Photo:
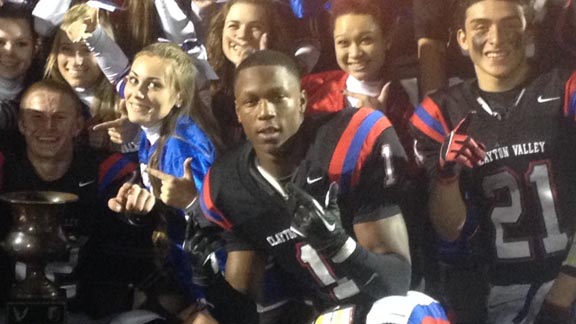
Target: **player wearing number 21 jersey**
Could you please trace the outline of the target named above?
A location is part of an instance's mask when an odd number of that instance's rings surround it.
[[[572,92],[576,89],[576,74],[558,69],[532,79],[524,85],[512,91],[513,104],[508,111],[493,116],[483,109],[484,98],[475,81],[469,81],[444,91],[439,91],[424,100],[412,118],[413,123],[418,131],[418,149],[424,156],[427,167],[432,173],[436,170],[440,148],[445,136],[473,109],[477,112],[468,127],[467,134],[476,141],[484,145],[486,154],[480,166],[464,171],[460,177],[461,187],[470,208],[468,215],[479,222],[481,240],[484,244],[483,250],[491,265],[491,281],[496,284],[530,283],[554,278],[558,272],[561,261],[565,258],[567,246],[573,231],[574,211],[576,206],[575,158],[573,147],[574,139],[574,111],[576,105]]]
[[[565,258],[574,229],[574,212],[576,208],[576,162],[574,146],[576,97],[576,74],[560,69],[556,69],[530,79],[522,85],[496,99],[504,102],[506,96],[511,97],[510,106],[503,110],[497,110],[496,103],[489,105],[490,95],[479,90],[477,82],[472,80],[448,89],[436,92],[423,101],[412,118],[417,134],[417,148],[429,171],[433,175],[437,172],[440,150],[445,138],[470,111],[477,111],[466,130],[467,135],[483,145],[486,153],[479,166],[463,170],[460,176],[460,187],[468,209],[467,216],[480,224],[475,239],[481,243],[482,258],[490,265],[490,282],[495,285],[528,285],[550,281],[556,277]]]
[[[408,286],[410,273],[407,248],[406,231],[397,203],[406,157],[393,128],[383,113],[369,109],[346,109],[337,113],[304,119],[305,97],[301,91],[296,69],[290,59],[272,51],[262,51],[251,56],[239,67],[236,84],[237,112],[250,142],[216,162],[206,176],[201,195],[201,206],[209,219],[226,230],[229,267],[234,252],[249,251],[273,257],[274,263],[286,272],[285,281],[291,285],[301,285],[306,288],[308,298],[317,301],[318,308],[345,303],[370,305],[374,300],[389,295],[404,295]],[[321,229],[310,229],[303,225],[295,226],[297,204],[292,203],[296,190],[299,198],[314,200],[327,215],[339,209],[340,219],[326,218]],[[263,151],[282,159],[288,164],[295,160],[287,175],[280,177],[265,168],[266,156]],[[257,135],[270,129],[278,129],[280,133],[294,131],[279,148],[269,149],[276,140],[276,135]],[[389,235],[380,237],[380,229],[388,220],[395,224]],[[396,242],[395,248],[374,250],[381,242]],[[329,190],[331,183],[338,183],[337,205],[335,190]],[[373,224],[369,230],[358,229],[367,224]],[[254,119],[250,119],[251,109],[256,109]],[[402,257],[396,250],[403,250]],[[325,240],[313,239],[322,236]],[[252,133],[253,125],[257,131]]]
[[[468,303],[472,307],[479,307],[478,315],[486,317],[485,323],[550,323],[567,324],[574,320],[572,306],[576,300],[576,247],[573,243],[576,184],[576,152],[573,148],[575,140],[576,76],[571,70],[558,67],[544,71],[537,70],[525,55],[532,29],[530,15],[523,0],[467,0],[461,2],[457,39],[461,49],[467,52],[474,65],[477,78],[429,95],[416,110],[411,120],[416,132],[416,149],[428,169],[432,179],[429,206],[431,222],[441,238],[469,242],[477,262],[488,270],[485,285],[474,295],[476,302]],[[474,233],[462,229],[474,223],[478,225]],[[473,295],[468,291],[460,291],[460,296]],[[455,290],[466,285],[454,284]],[[484,287],[489,288],[488,294],[484,296]]]

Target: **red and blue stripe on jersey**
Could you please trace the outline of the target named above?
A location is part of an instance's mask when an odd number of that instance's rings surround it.
[[[99,167],[98,186],[98,194],[101,195],[103,194],[109,185],[118,180],[126,177],[133,172],[135,172],[137,165],[119,153],[114,153],[101,163]]]
[[[574,121],[576,120],[576,71],[570,77],[567,82],[565,86],[564,110],[564,115]]]
[[[385,117],[383,113],[369,108],[360,108],[352,117],[336,144],[335,149],[330,161],[328,169],[328,175],[331,182],[338,182],[340,186],[340,192],[346,192],[358,183],[364,162],[373,152],[374,146],[380,135],[387,129],[392,126],[389,120]],[[211,196],[210,181],[210,170],[204,180],[200,198],[200,205],[206,217],[211,221],[217,224],[224,229],[230,229],[232,224],[216,206]]]
[[[358,182],[364,162],[373,151],[374,145],[381,133],[388,129],[391,125],[390,121],[386,118],[382,112],[366,108],[361,108],[355,113],[345,129],[336,145],[328,170],[330,181],[339,183],[341,192],[347,192],[351,186],[355,186]]]
[[[450,131],[439,107],[430,97],[426,97],[417,108],[411,118],[411,123],[418,129],[429,137],[438,142],[442,143],[445,137]]]
[[[200,205],[203,212],[206,217],[212,222],[216,224],[226,230],[231,229],[232,225],[226,218],[222,212],[216,207],[212,199],[211,194],[210,188],[211,186],[210,182],[211,168],[206,175],[203,184],[200,196]]]

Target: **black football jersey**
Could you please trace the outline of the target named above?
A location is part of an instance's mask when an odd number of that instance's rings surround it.
[[[255,155],[249,143],[238,150],[217,161],[205,179],[200,200],[206,217],[228,231],[228,250],[253,250],[263,252],[273,257],[275,263],[291,276],[284,279],[288,282],[301,283],[321,299],[332,303],[353,298],[364,298],[355,283],[327,258],[322,256],[290,229],[293,213],[285,197],[270,185],[255,168]],[[402,178],[406,161],[405,154],[389,121],[382,113],[369,109],[347,109],[340,112],[321,117],[316,120],[306,119],[300,130],[310,142],[306,153],[291,181],[311,194],[322,204],[331,182],[338,182],[340,190],[338,198],[343,226],[349,235],[354,236],[352,228],[355,223],[368,222],[395,215],[400,212],[396,201],[398,197],[397,187]]]
[[[461,189],[468,208],[468,219],[480,225],[476,238],[481,246],[481,255],[490,265],[492,283],[505,284],[527,283],[553,279],[557,274],[573,232],[576,186],[575,176],[574,119],[576,77],[570,70],[554,69],[546,73],[533,77],[513,91],[513,100],[508,100],[507,107],[492,108],[479,89],[476,81],[472,80],[433,94],[425,99],[417,109],[412,118],[417,140],[416,148],[432,177],[437,169],[440,149],[446,135],[471,111],[477,111],[468,129],[468,135],[486,146],[486,157],[481,166],[463,170],[460,180]],[[491,106],[497,107],[493,98]]]

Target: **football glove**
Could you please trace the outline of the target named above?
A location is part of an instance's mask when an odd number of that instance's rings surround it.
[[[215,282],[219,275],[221,276],[219,269],[218,261],[216,256],[216,252],[223,247],[223,243],[218,234],[221,229],[211,226],[209,227],[201,228],[197,227],[193,236],[185,242],[184,249],[190,257],[192,270],[192,279],[193,283],[201,287],[205,287]]]
[[[291,226],[291,230],[303,238],[318,252],[327,257],[333,257],[342,247],[348,238],[341,224],[340,213],[337,201],[338,186],[334,181],[330,186],[326,195],[324,207],[310,195],[290,182],[287,186],[287,191],[295,209],[294,215]]]
[[[461,120],[455,128],[445,138],[440,151],[439,164],[439,177],[443,179],[448,179],[455,178],[460,172],[462,167],[472,168],[481,164],[486,156],[484,145],[478,143],[467,134],[467,130],[476,111],[470,111],[466,117]]]

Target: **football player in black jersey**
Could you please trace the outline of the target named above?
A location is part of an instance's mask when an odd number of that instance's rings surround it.
[[[570,323],[574,320],[571,309],[576,297],[575,261],[566,255],[576,253],[571,247],[574,231],[574,211],[576,207],[575,156],[570,147],[574,141],[574,123],[576,76],[570,69],[557,68],[547,71],[538,71],[529,64],[525,54],[531,29],[522,1],[510,0],[463,0],[463,24],[457,35],[460,47],[468,53],[475,67],[476,79],[437,92],[424,99],[411,119],[416,131],[418,151],[433,178],[429,205],[432,222],[441,239],[466,245],[473,251],[472,262],[486,266],[488,293],[480,299],[487,301],[487,323]]]
[[[204,181],[200,202],[206,216],[225,230],[228,251],[226,278],[234,288],[253,297],[261,292],[262,274],[268,257],[273,258],[273,264],[282,270],[284,282],[299,294],[295,298],[312,300],[318,310],[349,303],[359,306],[356,316],[365,322],[365,312],[360,311],[377,299],[390,295],[405,295],[409,284],[410,268],[408,241],[404,221],[397,203],[406,160],[405,154],[389,121],[382,113],[369,109],[347,110],[314,118],[304,118],[307,97],[300,87],[298,68],[290,58],[277,52],[265,50],[251,55],[237,68],[235,84],[236,112],[250,142],[216,162]]]

